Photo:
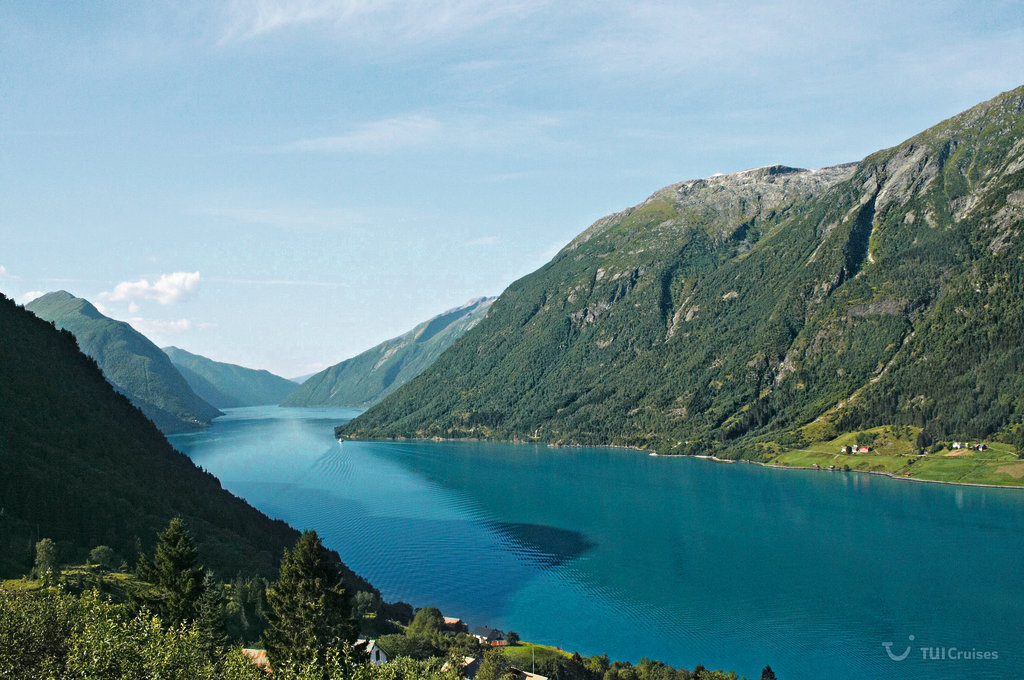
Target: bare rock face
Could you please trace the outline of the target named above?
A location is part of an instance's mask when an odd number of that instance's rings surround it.
[[[639,205],[600,219],[566,246],[566,250],[573,250],[594,237],[649,211],[662,210],[667,218],[654,228],[659,235],[670,237],[673,232],[693,228],[712,228],[721,237],[727,237],[744,223],[784,210],[796,203],[819,193],[824,189],[851,176],[857,165],[852,163],[825,168],[810,170],[774,165],[677,183],[661,189]]]

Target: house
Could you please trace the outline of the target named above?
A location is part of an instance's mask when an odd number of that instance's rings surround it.
[[[963,443],[958,441],[954,441],[953,443],[952,441],[951,449],[959,449],[963,448]]]
[[[512,673],[517,680],[548,680],[547,676],[543,676],[538,674],[528,672],[513,666],[511,668]]]
[[[478,672],[483,660],[482,657],[464,657],[464,662],[462,672],[462,676],[468,680],[473,680]],[[447,663],[443,669],[441,670],[447,670]]]
[[[868,453],[872,450],[870,446],[860,446],[856,447],[856,453]]]
[[[854,447],[846,445],[840,448],[840,453],[845,454],[852,453]]]
[[[376,640],[372,639],[368,640],[362,639],[358,639],[357,646],[362,644],[367,657],[372,665],[380,665],[388,662],[387,654],[376,644]]]
[[[442,630],[444,633],[454,635],[460,633],[467,633],[469,629],[467,624],[458,618],[450,617],[443,617],[443,623]]]
[[[988,449],[987,445],[983,443],[979,443],[973,448],[978,451],[984,451]]]
[[[479,640],[484,643],[489,643],[495,640],[504,640],[505,636],[504,632],[497,629],[491,628],[484,626],[479,626],[473,630],[473,635]]]
[[[462,675],[467,680],[473,680],[477,674],[483,661],[482,657],[464,657],[464,661]],[[525,671],[513,665],[510,669],[510,675],[517,680],[548,680],[547,676],[545,676]]]

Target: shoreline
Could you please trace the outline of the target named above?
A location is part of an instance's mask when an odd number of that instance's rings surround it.
[[[408,441],[461,442],[487,442],[513,444],[533,444],[550,448],[608,448],[643,453],[651,457],[672,458],[688,458],[706,460],[723,464],[743,463],[780,470],[794,470],[867,474],[886,477],[895,480],[934,484],[999,489],[1024,490],[1024,485],[1009,485],[924,479],[910,476],[897,475],[890,472],[852,469],[848,471],[800,466],[781,465],[744,459],[725,459],[710,455],[663,454],[632,446],[608,444],[583,445],[577,444],[556,444],[537,441],[529,441],[517,439],[500,439],[473,437],[453,438],[435,437],[399,437],[380,439],[358,439],[346,437],[337,439],[341,441]]]

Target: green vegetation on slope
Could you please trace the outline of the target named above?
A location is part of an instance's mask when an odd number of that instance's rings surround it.
[[[278,404],[296,388],[296,383],[263,370],[258,370],[212,360],[172,346],[162,349],[195,393],[207,402],[217,408],[230,408],[261,405]]]
[[[801,427],[816,421],[823,432],[816,441],[883,424],[920,427],[933,439],[1008,435],[1024,418],[1024,87],[996,98],[855,165],[806,172],[778,166],[670,185],[637,207],[600,220],[537,271],[512,284],[493,305],[488,317],[454,344],[426,372],[338,431],[344,437],[481,437],[632,446],[667,453],[696,453],[763,459],[768,443],[794,449],[806,444]]]
[[[420,324],[402,336],[392,339],[310,377],[282,402],[281,406],[332,406],[365,407],[377,402],[425,370],[455,341],[484,318],[494,298],[477,298],[457,308],[447,311]]]
[[[151,552],[155,535],[175,516],[182,516],[200,539],[198,547],[202,561],[220,574],[272,575],[286,546],[293,545],[299,533],[282,522],[271,519],[220,487],[219,481],[173,448],[148,419],[106,381],[94,360],[80,352],[71,331],[61,331],[0,295],[0,576],[27,574],[33,562],[35,543],[42,537],[52,538],[66,562],[81,562],[96,545],[107,545],[122,559],[132,564],[141,551]],[[352,573],[345,578],[363,590],[374,590]]]
[[[165,434],[208,427],[211,420],[222,413],[196,394],[164,353],[143,335],[124,322],[114,320],[102,315],[90,302],[59,290],[34,300],[25,307],[40,317],[73,334],[83,352],[96,360],[105,377],[147,415]]]

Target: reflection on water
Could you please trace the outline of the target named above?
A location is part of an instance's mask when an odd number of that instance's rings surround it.
[[[596,545],[584,535],[578,532],[551,526],[533,524],[490,521],[486,525],[503,538],[507,545],[518,555],[530,562],[539,566],[548,568],[560,566],[578,557]]]
[[[391,598],[438,607],[475,625],[512,629],[529,639],[635,661],[645,655],[690,668],[699,663],[756,677],[767,662],[783,677],[871,678],[1024,677],[1024,601],[1017,596],[1024,573],[1024,492],[907,483],[868,475],[782,471],[688,459],[655,458],[609,449],[550,449],[544,446],[459,442],[335,442],[332,427],[358,412],[270,408],[232,410],[205,432],[172,437],[174,444],[257,507],[300,528],[316,528],[329,546]],[[881,642],[906,640],[911,633],[923,645],[999,651],[999,660],[958,666],[911,657],[899,664],[887,659]]]

